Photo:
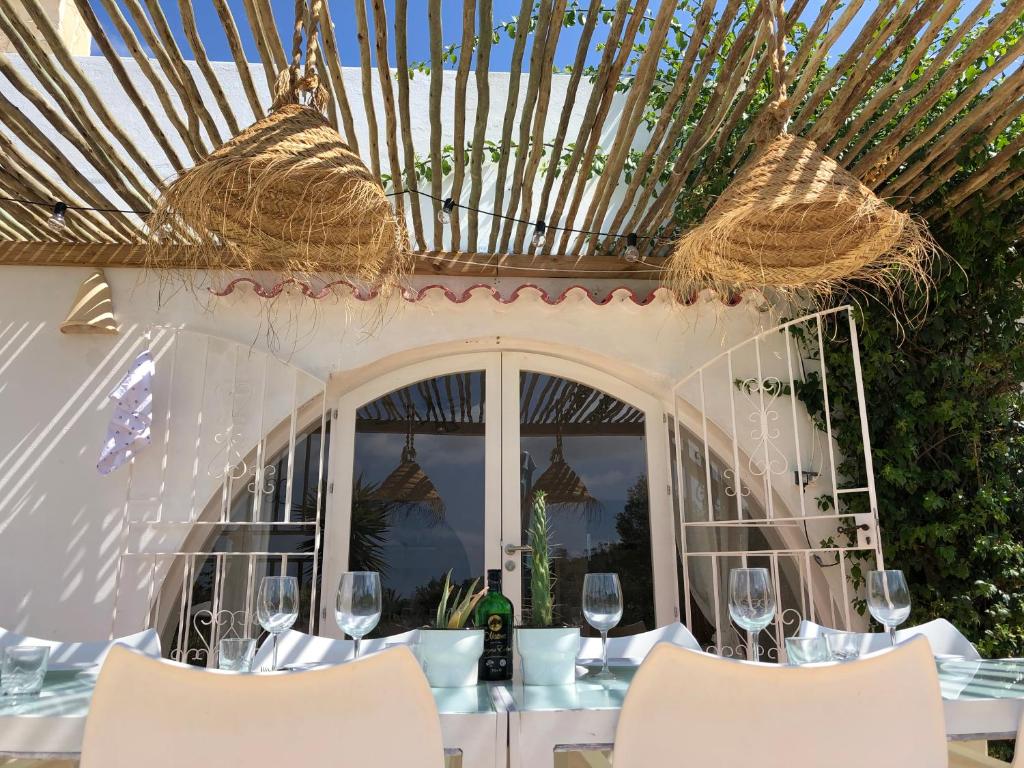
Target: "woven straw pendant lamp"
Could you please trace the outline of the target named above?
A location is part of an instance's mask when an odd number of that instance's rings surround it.
[[[873,282],[892,294],[908,283],[923,284],[927,279],[927,264],[937,248],[925,226],[910,215],[893,208],[809,140],[785,132],[787,109],[783,75],[784,47],[784,15],[779,3],[773,1],[764,16],[771,28],[773,81],[777,90],[757,133],[758,151],[717,200],[701,224],[684,234],[675,246],[667,264],[665,283],[680,294],[687,297],[709,286],[724,295],[750,288],[772,288],[809,297],[823,297],[853,280]]]
[[[410,270],[406,234],[380,184],[323,115],[328,95],[317,76],[318,26],[322,0],[313,0],[310,8],[305,70],[300,72],[302,28],[306,12],[303,0],[298,0],[292,63],[280,76],[271,112],[214,151],[204,160],[175,179],[165,191],[148,221],[149,231],[163,235],[148,248],[148,266],[160,268],[180,263],[184,251],[190,268],[268,270],[293,275],[317,273],[338,274],[373,284],[388,286]]]

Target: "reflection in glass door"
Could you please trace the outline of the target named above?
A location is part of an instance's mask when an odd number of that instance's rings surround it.
[[[554,600],[554,624],[588,628],[581,614],[582,579],[587,572],[618,572],[624,591],[624,614],[618,630],[627,635],[656,627],[653,579],[645,415],[642,410],[585,384],[551,375],[525,370],[519,373],[520,514],[522,543],[528,544],[535,497],[544,494],[550,531]],[[532,557],[523,556],[521,588],[524,618],[529,619]]]
[[[384,636],[427,625],[433,618],[447,571],[451,570],[453,584],[466,585],[485,571],[485,485],[486,375],[484,370],[444,374],[397,389],[367,402],[356,410],[348,569],[380,571],[383,591],[383,616],[372,636]]]

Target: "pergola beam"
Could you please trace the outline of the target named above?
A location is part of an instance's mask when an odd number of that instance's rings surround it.
[[[415,275],[536,278],[541,277],[578,277],[658,279],[664,262],[655,260],[632,264],[612,256],[592,256],[577,258],[554,255],[506,255],[475,252],[415,251]],[[91,266],[140,268],[145,266],[146,246],[133,244],[46,242],[0,242],[0,265],[41,266]],[[169,268],[189,269],[194,263],[188,252],[190,246],[178,246],[182,256],[179,262],[167,261]],[[225,263],[225,269],[231,269],[230,263]]]

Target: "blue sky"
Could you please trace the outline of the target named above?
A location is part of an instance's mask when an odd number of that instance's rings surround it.
[[[193,5],[200,33],[210,59],[216,61],[227,61],[232,58],[221,25],[211,0],[197,0]],[[330,3],[343,65],[358,66],[359,56],[355,28],[354,5],[348,0],[334,0]],[[426,27],[427,0],[409,0],[409,21],[408,40],[410,61],[429,61],[429,39]],[[444,42],[457,44],[461,38],[462,0],[442,0],[442,22]],[[238,28],[248,60],[254,62],[260,60],[248,25],[242,0],[228,0]],[[563,29],[559,42],[555,65],[562,66],[572,62],[582,29],[577,26]],[[177,39],[185,58],[193,58],[182,29],[177,0],[159,0]],[[492,48],[491,70],[508,71],[513,42],[502,32],[500,42]],[[290,30],[294,5],[290,0],[270,0],[280,32]],[[874,8],[874,3],[865,3],[854,22],[841,37],[834,52],[841,52],[853,40],[862,23]],[[510,21],[518,12],[521,0],[493,0],[495,25],[502,21]],[[115,46],[122,55],[128,55],[127,49],[114,32],[102,8],[94,3],[94,8],[108,30]],[[820,2],[809,2],[803,17],[809,24],[820,8]],[[599,23],[594,42],[605,38],[607,27]],[[393,17],[394,0],[386,0],[390,24]],[[648,14],[657,13],[658,0],[652,0]],[[589,60],[595,62],[601,53],[592,49]],[[966,0],[964,7],[970,9],[978,0]],[[681,20],[688,24],[690,18],[680,13]],[[391,39],[391,64],[394,65],[393,44]],[[529,60],[529,40],[525,60]],[[718,0],[719,6],[724,6],[726,0]]]

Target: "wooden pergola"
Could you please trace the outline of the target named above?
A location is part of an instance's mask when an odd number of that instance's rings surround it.
[[[528,0],[496,4],[491,0],[462,0],[462,25],[454,35],[442,28],[441,0],[429,0],[427,19],[410,18],[408,0],[354,0],[357,36],[339,40],[330,15],[348,12],[339,2],[322,4],[322,79],[331,93],[328,119],[393,193],[396,210],[407,218],[420,272],[476,275],[562,273],[656,278],[673,238],[697,221],[753,149],[754,128],[768,92],[770,53],[762,20],[768,3],[706,0],[690,11],[689,4],[643,0]],[[181,172],[267,110],[253,78],[265,77],[268,88],[289,62],[269,0],[244,0],[245,18],[235,19],[226,0],[212,0],[247,103],[231,103],[203,47],[192,1],[177,2],[188,50],[181,48],[159,0],[74,0],[122,93],[100,92],[65,46],[39,0],[0,0],[0,31],[14,44],[22,62],[0,53],[0,197],[63,202],[76,209],[61,233],[46,227],[47,207],[0,200],[0,263],[140,265],[148,236],[141,214],[149,210],[166,180],[119,121],[114,105],[132,103],[171,167]],[[798,0],[786,12],[786,89],[793,107],[789,130],[809,138],[881,196],[936,223],[980,201],[986,206],[1017,205],[1024,190],[1024,35],[1024,0],[983,1],[961,8],[960,0],[823,1],[816,14]],[[512,36],[509,88],[505,99],[491,99],[491,51],[495,34]],[[363,95],[358,101],[346,93],[339,50],[358,50]],[[449,196],[467,205],[452,211],[448,241],[423,221]],[[408,38],[412,26],[429,29],[430,58],[420,66],[410,60]],[[481,235],[485,171],[493,172],[493,210],[507,217]],[[429,77],[429,113],[412,114],[409,77]],[[118,52],[124,46],[156,98],[144,99]],[[623,233],[640,233],[641,263],[620,260]],[[263,69],[249,67],[238,25],[245,24],[255,41]],[[562,228],[538,248],[529,242],[537,218]],[[46,124],[31,121],[7,94],[16,92],[33,105]],[[92,166],[85,170],[62,151],[52,136],[61,136]],[[412,121],[429,121],[429,145],[414,146]],[[585,112],[578,131],[570,135],[570,106],[585,98]],[[501,114],[501,135],[486,135],[488,114]],[[451,149],[443,147],[443,125],[454,131]],[[369,143],[359,141],[356,124],[368,126]],[[554,62],[571,60],[567,73],[556,74]],[[205,101],[197,84],[200,77],[214,97]],[[467,110],[469,89],[475,89],[475,110]],[[563,89],[551,89],[555,77],[568,78]],[[113,30],[100,23],[99,10],[112,21]],[[553,137],[544,131],[559,116]],[[411,186],[431,195],[407,194]]]

